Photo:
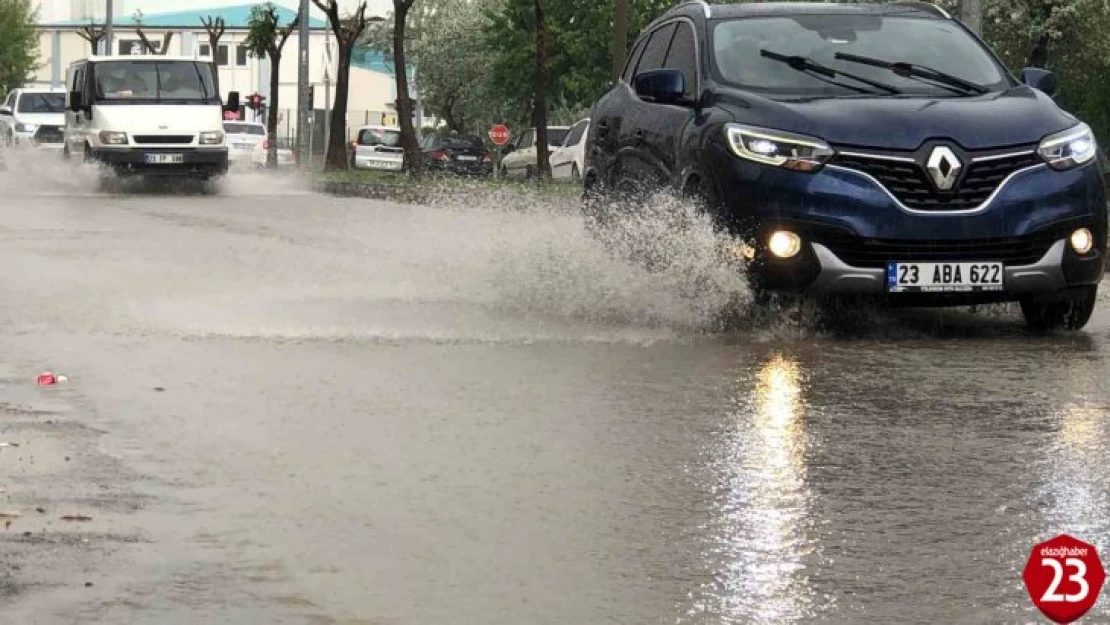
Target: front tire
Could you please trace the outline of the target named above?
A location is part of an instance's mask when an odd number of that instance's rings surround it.
[[[1033,298],[1024,299],[1020,303],[1022,312],[1028,327],[1033,331],[1044,333],[1062,330],[1071,331],[1081,330],[1089,322],[1097,301],[1097,285],[1083,286],[1073,295],[1064,299],[1043,301]]]

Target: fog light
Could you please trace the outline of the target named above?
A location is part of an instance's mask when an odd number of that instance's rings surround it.
[[[1075,252],[1081,255],[1086,254],[1093,248],[1094,242],[1092,233],[1087,228],[1080,228],[1073,232],[1070,238],[1070,243]]]
[[[771,236],[768,243],[768,247],[772,254],[780,258],[789,258],[798,254],[801,249],[801,239],[797,234],[787,231],[776,231]]]

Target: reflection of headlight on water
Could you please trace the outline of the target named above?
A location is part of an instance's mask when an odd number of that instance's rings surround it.
[[[713,560],[715,583],[704,591],[705,606],[726,622],[763,623],[797,622],[812,617],[815,600],[803,567],[812,549],[806,526],[810,504],[810,493],[805,478],[805,449],[803,375],[800,365],[792,358],[776,354],[762,365],[751,388],[746,391],[717,463],[718,481],[726,487],[717,522],[718,557]]]

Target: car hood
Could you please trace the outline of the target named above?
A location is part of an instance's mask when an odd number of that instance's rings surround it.
[[[815,136],[835,145],[897,150],[915,150],[927,141],[939,138],[949,139],[970,150],[998,148],[1038,142],[1045,136],[1074,126],[1078,120],[1060,109],[1053,100],[1041,92],[1024,85],[1006,91],[972,97],[857,97],[798,100],[775,100],[737,91],[722,91],[721,105],[733,113],[739,122]]]
[[[18,122],[40,126],[44,125],[53,126],[65,126],[65,120],[64,113],[18,113],[14,116]]]
[[[192,133],[224,130],[221,109],[218,105],[133,104],[135,105],[109,105],[94,107],[94,124],[102,128],[127,132],[133,134]]]

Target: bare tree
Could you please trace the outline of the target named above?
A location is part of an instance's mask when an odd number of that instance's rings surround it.
[[[277,152],[276,137],[279,109],[279,74],[282,51],[291,34],[296,30],[303,16],[298,12],[295,18],[285,27],[280,26],[276,6],[270,2],[252,7],[249,22],[249,29],[245,44],[249,53],[256,58],[268,57],[270,61],[270,102],[268,110],[267,128],[269,144],[267,156],[267,167],[275,167],[277,163]]]
[[[96,55],[99,51],[99,44],[106,36],[106,32],[103,27],[91,23],[76,30],[78,35],[89,43],[91,47],[91,54]]]
[[[612,78],[615,82],[619,77],[626,59],[629,22],[629,0],[615,0],[614,11],[614,26],[612,46]]]
[[[325,170],[346,169],[348,162],[346,143],[346,126],[351,58],[353,50],[367,28],[368,21],[366,16],[367,2],[362,0],[351,15],[341,19],[337,0],[313,0],[314,4],[324,12],[327,17],[338,47],[338,64],[335,95],[330,123],[329,138],[325,161]]]
[[[225,20],[221,17],[206,16],[201,18],[201,22],[205,29],[209,40],[209,47],[212,57],[212,67],[214,75],[218,75],[218,60],[217,56],[219,48],[219,42],[226,30],[226,25]]]
[[[405,48],[405,30],[409,12],[415,0],[393,0],[394,14],[393,53],[395,68],[397,100],[396,105],[398,121],[401,133],[401,141],[405,154],[404,159],[410,175],[419,177],[423,171],[423,156],[420,150],[413,121],[414,103],[409,94],[409,89]]]
[[[536,129],[537,163],[536,176],[541,180],[546,180],[551,178],[548,142],[546,92],[547,72],[548,34],[541,0],[534,0],[535,28],[535,52],[534,99],[533,122]]]
[[[134,15],[135,32],[139,38],[144,49],[144,54],[159,55],[166,55],[173,38],[173,31],[166,31],[163,36],[160,48],[155,47],[146,34],[143,29],[142,17],[143,17],[141,10],[137,10]]]

